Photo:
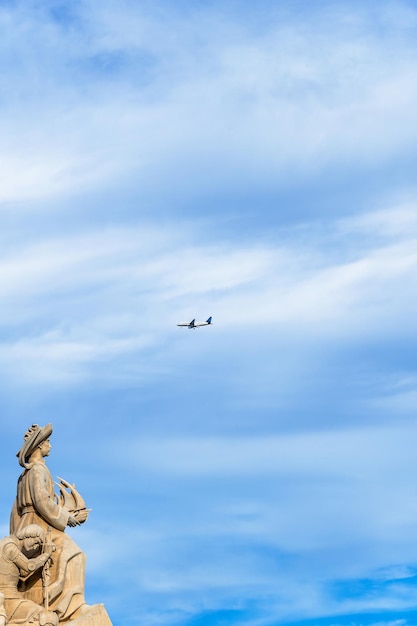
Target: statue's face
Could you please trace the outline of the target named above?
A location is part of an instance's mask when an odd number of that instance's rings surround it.
[[[41,449],[42,456],[48,456],[50,452],[52,445],[51,447],[50,439],[48,438],[39,445],[40,451]]]
[[[39,548],[41,544],[41,539],[38,537],[31,537],[27,538],[23,538],[23,547],[26,553],[34,552],[39,549]]]

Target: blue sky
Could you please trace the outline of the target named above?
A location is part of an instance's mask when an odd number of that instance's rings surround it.
[[[50,471],[75,482],[93,511],[86,525],[70,532],[87,554],[87,601],[104,602],[115,626],[417,626],[417,426],[416,422],[417,236],[416,172],[417,140],[417,4],[410,1],[210,1],[78,0],[62,2],[0,0],[0,284],[1,532],[5,534],[19,470],[15,454],[30,423],[54,423]],[[193,332],[177,328],[176,322],[213,316],[213,326]]]

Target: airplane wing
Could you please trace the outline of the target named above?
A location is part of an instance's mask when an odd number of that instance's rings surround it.
[[[179,327],[195,328],[195,317],[191,322],[184,323],[180,323],[176,325]]]
[[[212,324],[212,318],[211,316],[204,322],[196,322],[194,318],[191,322],[187,323],[180,323],[176,325],[179,327],[185,327],[191,329],[195,329],[195,328]]]

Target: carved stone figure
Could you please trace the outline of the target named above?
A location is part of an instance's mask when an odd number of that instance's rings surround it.
[[[67,526],[78,526],[88,519],[88,511],[82,498],[74,486],[61,478],[59,486],[60,495],[55,494],[53,480],[44,460],[51,451],[50,437],[52,433],[52,424],[41,427],[35,424],[24,434],[24,443],[17,454],[19,463],[24,469],[18,480],[16,499],[11,513],[10,526],[11,535],[18,535],[29,525],[36,524],[42,529],[49,542],[56,546],[56,550],[42,573],[39,569],[20,587],[25,599],[37,605],[42,605],[58,615],[59,623],[70,621],[82,625],[112,626],[103,605],[88,606],[84,598],[85,555],[73,540],[64,532]],[[6,613],[8,613],[6,600]]]
[[[33,524],[26,527],[15,535],[1,539],[0,545],[0,625],[11,624],[25,624],[29,623],[45,625],[57,626],[58,618],[56,614],[46,610],[41,606],[30,600],[26,599],[23,594],[18,588],[19,581],[27,579],[46,565],[55,547],[52,543],[45,543],[45,534],[39,526]],[[41,554],[37,554],[41,545],[43,549]]]
[[[5,599],[4,595],[1,591],[0,594],[0,626],[5,626],[6,624],[7,615],[5,609],[4,603]]]

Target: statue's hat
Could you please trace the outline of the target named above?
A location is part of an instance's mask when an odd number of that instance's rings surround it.
[[[21,466],[27,469],[28,467],[27,460],[39,445],[44,441],[49,438],[53,431],[52,424],[48,424],[42,428],[38,424],[33,424],[24,435],[24,442],[21,448],[17,454],[18,459]]]

